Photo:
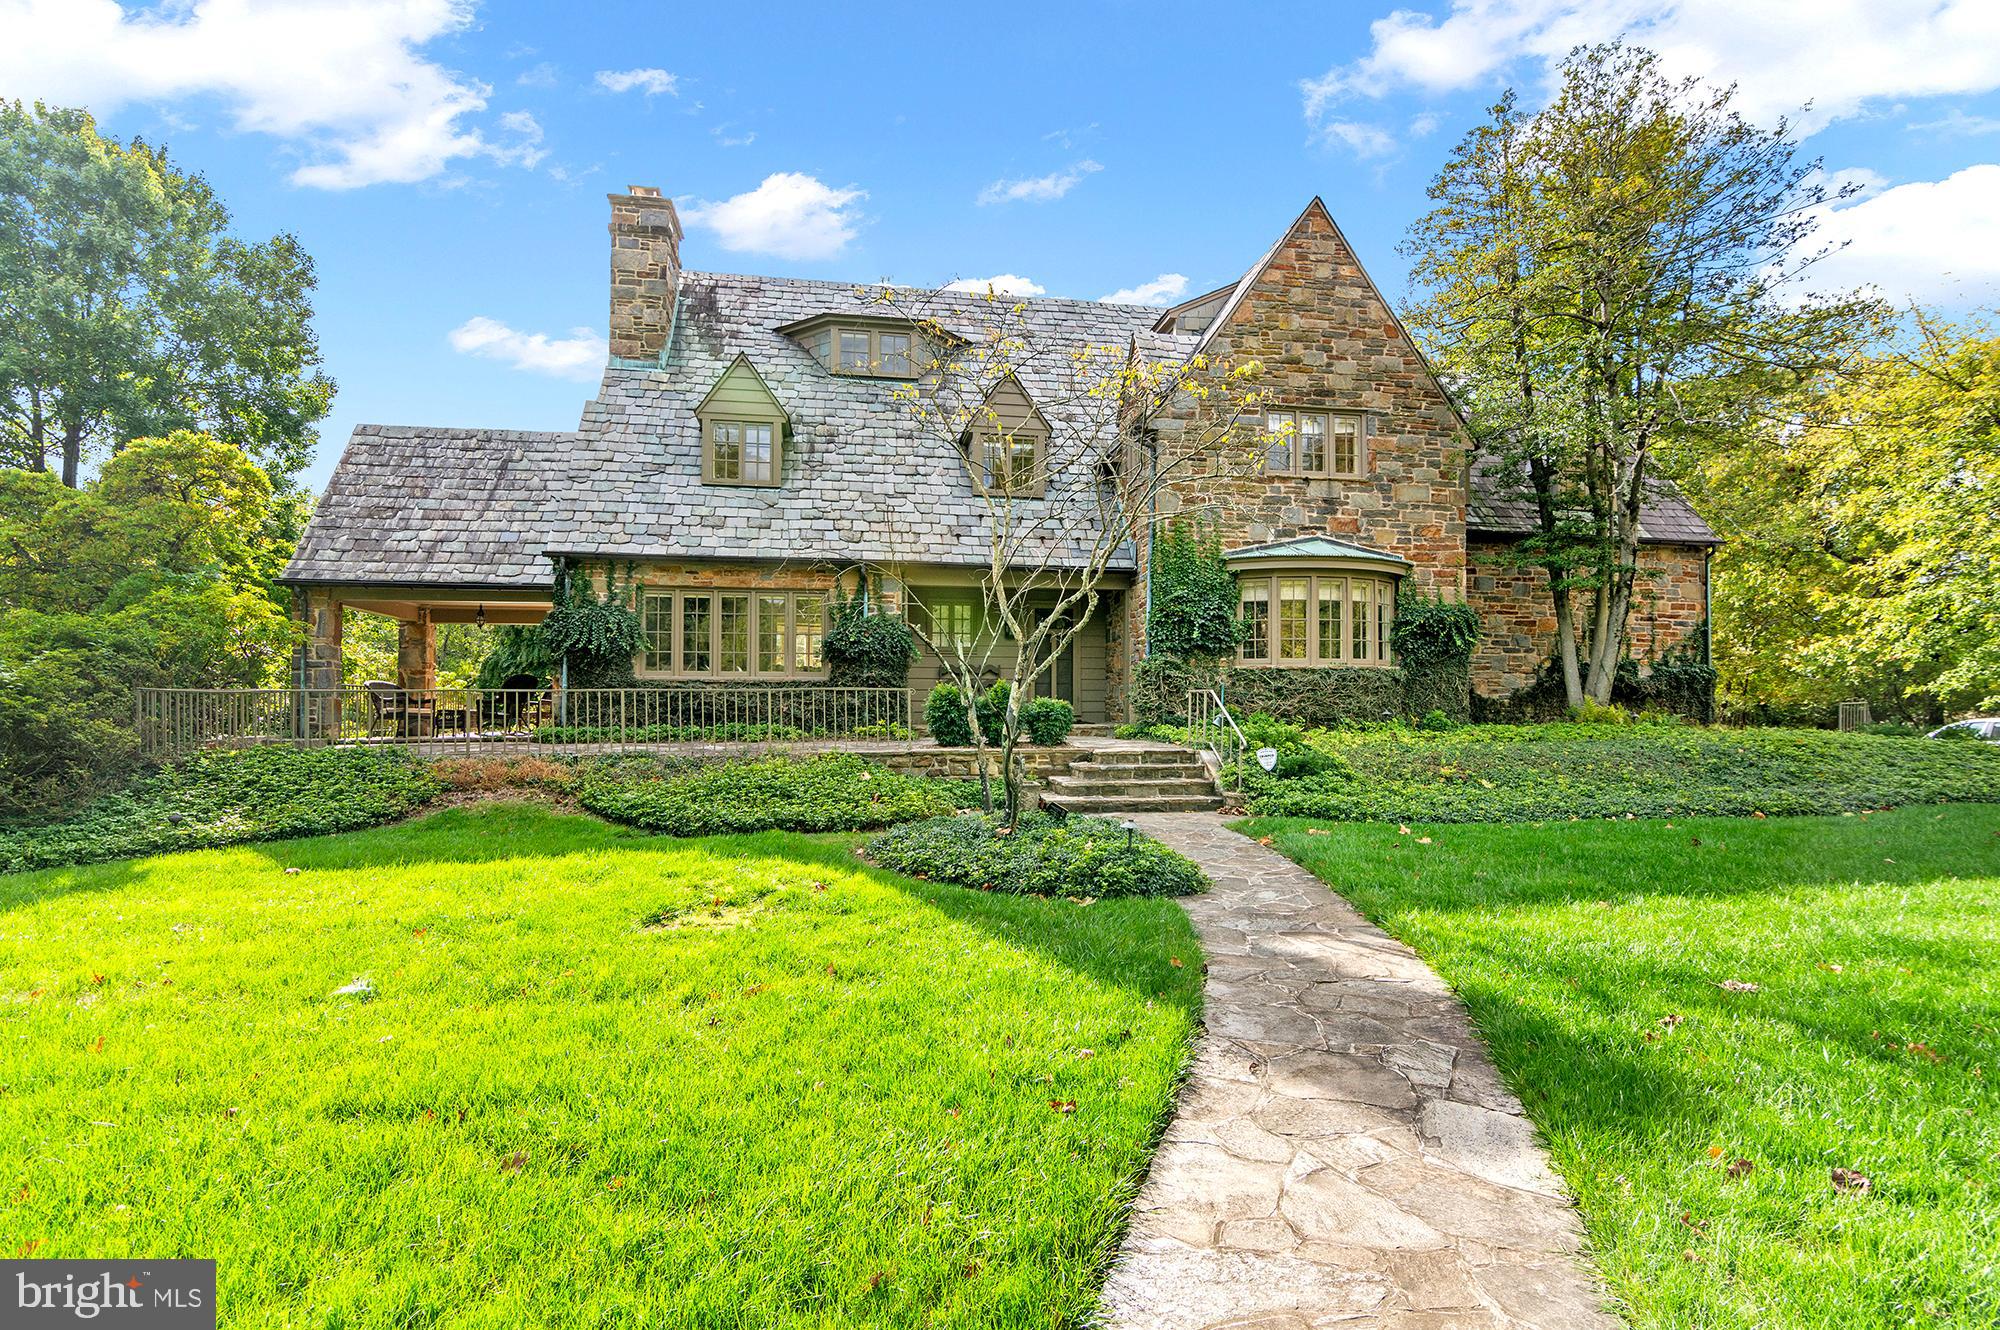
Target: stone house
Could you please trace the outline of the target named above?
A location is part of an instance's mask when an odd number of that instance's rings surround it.
[[[297,668],[303,686],[338,685],[341,612],[350,607],[398,620],[400,684],[431,686],[438,623],[533,623],[548,611],[561,569],[631,597],[645,630],[634,679],[761,687],[826,679],[821,642],[835,598],[868,587],[943,636],[992,634],[978,588],[991,559],[990,517],[971,476],[1011,477],[992,440],[941,441],[915,426],[906,402],[923,385],[926,332],[883,306],[878,287],[682,270],[680,225],[671,199],[637,186],[610,198],[610,362],[575,431],[546,432],[363,425],[355,430],[286,575],[309,631]],[[1249,473],[1190,474],[1158,496],[1156,523],[1195,514],[1222,540],[1252,631],[1237,660],[1239,670],[1389,670],[1395,594],[1405,586],[1469,601],[1486,628],[1472,678],[1478,692],[1499,697],[1528,683],[1553,641],[1545,594],[1503,555],[1529,524],[1473,467],[1461,418],[1321,202],[1315,198],[1241,280],[1168,309],[1057,299],[993,301],[979,291],[935,296],[936,327],[976,329],[1002,309],[1047,345],[1126,345],[1135,356],[1265,364],[1264,464]],[[1126,717],[1135,662],[1145,654],[1146,539],[1117,549],[1095,613],[1037,688],[1070,699],[1086,723]],[[1640,656],[1687,641],[1707,619],[1707,559],[1717,539],[1677,495],[1663,488],[1645,514],[1647,580],[1633,622]],[[1035,423],[1054,389],[1026,371],[1006,384],[1009,437],[1023,446],[1017,505],[1053,507],[1100,482],[1081,467],[1044,466]],[[1014,554],[1023,564],[1058,569],[1084,561],[1077,530],[1026,524]],[[925,657],[909,682],[924,691],[939,673]]]

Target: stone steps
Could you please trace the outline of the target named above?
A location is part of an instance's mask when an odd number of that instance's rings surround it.
[[[1071,764],[1067,773],[1050,777],[1040,801],[1043,807],[1059,812],[1107,816],[1144,812],[1212,811],[1223,803],[1199,755],[1184,749],[1148,748],[1144,749],[1099,749]]]

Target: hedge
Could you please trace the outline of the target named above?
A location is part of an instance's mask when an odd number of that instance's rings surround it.
[[[407,815],[436,796],[443,787],[425,767],[393,748],[297,748],[274,746],[243,751],[205,753],[141,777],[121,792],[95,800],[70,819],[0,828],[0,871],[63,866],[172,851],[356,830]]]
[[[999,820],[979,815],[941,817],[898,827],[871,841],[867,851],[880,866],[914,876],[981,889],[1027,894],[1097,897],[1184,895],[1204,891],[1208,882],[1195,862],[1144,835],[1129,834],[1115,821],[1081,816],[1059,821],[1039,812],[1022,815],[1011,834],[1002,830]]]
[[[574,789],[580,805],[608,819],[680,837],[780,829],[810,832],[865,829],[950,813],[959,805],[962,788],[952,783],[895,773],[852,754],[831,754],[807,759],[773,758],[745,763],[726,763],[675,772],[632,762],[580,770]]]
[[[1355,821],[1502,822],[1633,816],[1834,814],[1915,803],[2000,801],[2000,746],[1801,730],[1726,730],[1667,723],[1631,725],[1480,726],[1435,733],[1396,728],[1361,731],[1313,731],[1297,741],[1311,754],[1281,767],[1307,774],[1286,778],[1250,769],[1244,777],[1252,813]]]

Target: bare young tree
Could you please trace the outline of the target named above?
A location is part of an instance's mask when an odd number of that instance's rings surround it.
[[[1222,364],[1163,342],[1153,354],[1138,335],[1116,342],[1090,342],[1035,315],[1029,303],[994,292],[910,291],[891,287],[871,294],[889,316],[914,326],[923,358],[920,376],[894,396],[923,436],[952,451],[975,500],[985,555],[976,575],[980,612],[970,629],[905,591],[923,612],[908,616],[912,628],[962,695],[978,755],[987,809],[993,806],[976,700],[989,676],[1009,684],[998,751],[1006,825],[1012,826],[1022,810],[1023,772],[1017,758],[1023,699],[1066,651],[1101,605],[1108,579],[1145,550],[1164,495],[1201,476],[1252,474],[1262,465],[1268,440],[1262,435],[1260,363]],[[884,496],[893,529],[897,504],[917,519],[936,496]]]

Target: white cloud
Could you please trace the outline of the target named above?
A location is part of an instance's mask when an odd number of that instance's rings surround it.
[[[1913,182],[1882,189],[1818,211],[1814,243],[1843,246],[1809,270],[1801,280],[1802,289],[1831,292],[1872,284],[1888,299],[1954,305],[1991,301],[2000,294],[2000,164],[1978,164],[1936,182]]]
[[[1405,90],[1439,94],[1491,86],[1523,62],[1539,67],[1546,81],[1573,46],[1618,38],[1657,51],[1670,72],[1738,86],[1737,107],[1762,124],[1814,104],[1799,124],[1808,131],[1862,112],[1877,100],[1985,92],[2000,86],[2000,6],[1987,0],[1583,0],[1451,0],[1443,18],[1405,7],[1371,23],[1372,48],[1360,58],[1301,83],[1307,122],[1321,133],[1334,108],[1357,97],[1375,98]]]
[[[1412,138],[1425,137],[1436,131],[1440,123],[1440,116],[1432,112],[1425,112],[1414,116],[1408,127],[1408,132]]]
[[[548,156],[548,150],[542,146],[544,131],[534,116],[527,111],[511,111],[498,118],[500,127],[516,137],[512,143],[492,146],[489,155],[501,163],[533,168]]]
[[[542,61],[521,72],[516,79],[516,85],[539,89],[549,89],[557,86],[560,72],[558,66],[550,62]]]
[[[472,0],[205,0],[130,9],[112,0],[0,0],[0,85],[11,94],[88,107],[103,116],[131,103],[158,105],[170,113],[192,99],[213,99],[237,130],[272,135],[298,150],[306,160],[291,175],[296,184],[331,189],[430,180],[455,160],[484,157],[507,163],[524,161],[519,144],[494,145],[468,120],[486,108],[490,88],[420,55],[425,44],[459,32],[472,21]]]
[[[1928,132],[1952,135],[1981,136],[2000,132],[2000,119],[1978,115],[1970,115],[1956,107],[1938,119],[1928,122],[1911,124],[1906,127],[1913,132]]]
[[[1123,289],[1100,297],[1102,302],[1162,306],[1174,303],[1185,295],[1189,278],[1177,273],[1167,273],[1132,288]]]
[[[835,189],[804,173],[786,172],[769,175],[756,189],[718,202],[696,201],[680,212],[686,223],[711,230],[724,249],[799,260],[826,259],[838,254],[854,236],[860,219],[852,206],[867,197],[866,191],[852,188]]]
[[[450,332],[447,338],[454,351],[500,361],[517,370],[579,381],[594,381],[599,377],[607,361],[609,350],[607,338],[590,328],[575,328],[567,338],[552,338],[545,334],[520,332],[501,321],[477,315]]]
[[[982,293],[990,289],[997,295],[1033,297],[1045,294],[1045,288],[1026,277],[1009,273],[1005,273],[983,278],[961,278],[948,283],[943,289],[950,291],[964,291]]]
[[[1085,159],[1066,169],[1040,177],[996,180],[985,187],[977,197],[977,203],[982,206],[1015,201],[1047,202],[1062,198],[1087,175],[1100,171],[1102,166],[1093,160]]]
[[[1396,139],[1386,131],[1376,126],[1354,121],[1332,120],[1322,122],[1317,129],[1322,140],[1343,145],[1357,157],[1364,159],[1389,155],[1396,149]]]
[[[640,91],[649,97],[660,94],[677,94],[677,76],[661,68],[637,68],[623,71],[601,70],[596,72],[595,81],[599,87],[613,93]]]
[[[757,136],[754,130],[738,130],[733,122],[724,122],[711,128],[710,133],[716,139],[718,146],[726,148],[744,146],[754,143]]]

